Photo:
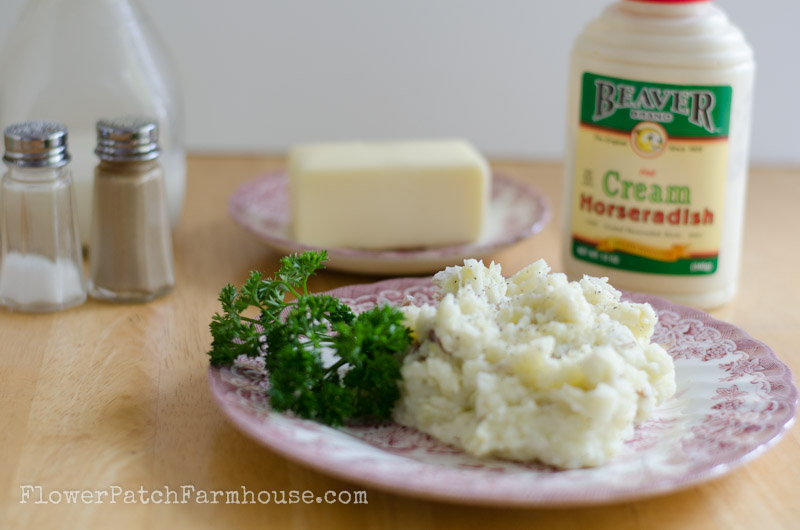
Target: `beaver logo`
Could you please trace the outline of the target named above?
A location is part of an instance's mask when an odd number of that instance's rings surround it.
[[[661,154],[667,143],[667,134],[665,130],[661,125],[651,122],[641,122],[633,128],[631,133],[630,142],[633,149],[638,155],[647,158],[654,158]]]

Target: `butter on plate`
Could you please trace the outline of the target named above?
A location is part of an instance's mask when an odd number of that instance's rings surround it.
[[[491,174],[486,159],[467,141],[456,139],[320,143],[296,145],[289,153],[289,200],[292,238],[302,243],[329,248],[396,249],[434,247],[474,242],[481,237],[487,215],[491,182]]]

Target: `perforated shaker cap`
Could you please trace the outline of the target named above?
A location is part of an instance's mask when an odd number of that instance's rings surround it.
[[[71,159],[67,146],[67,140],[68,134],[66,126],[58,122],[42,120],[35,120],[13,124],[6,128],[4,132],[5,153],[3,159],[7,164],[22,167],[61,167],[67,164]]]
[[[146,117],[131,116],[100,120],[96,123],[97,135],[97,147],[95,152],[101,160],[117,161],[150,160],[157,158],[160,154],[160,149],[158,143],[158,127],[155,121]]]

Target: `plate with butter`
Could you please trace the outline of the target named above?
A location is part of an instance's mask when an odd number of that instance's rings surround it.
[[[243,184],[229,198],[229,213],[234,221],[283,254],[326,249],[329,257],[328,268],[348,272],[389,275],[430,273],[460,262],[467,257],[482,259],[538,233],[550,220],[552,211],[547,198],[526,182],[491,172],[484,158],[467,143],[459,140],[318,144],[300,145],[290,152],[288,171],[265,175]]]

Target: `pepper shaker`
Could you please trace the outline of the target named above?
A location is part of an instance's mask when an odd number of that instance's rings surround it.
[[[67,128],[60,123],[49,121],[29,121],[11,125],[4,132],[5,153],[3,159],[8,168],[2,180],[2,198],[0,205],[2,224],[0,239],[0,304],[15,310],[37,312],[57,311],[83,303],[87,296],[72,177],[69,167],[70,157],[67,146]]]
[[[171,234],[165,191],[164,172],[159,160],[158,128],[155,122],[146,118],[132,117],[98,121],[97,126],[97,147],[95,152],[100,160],[95,170],[92,214],[90,234],[89,281],[89,293],[93,298],[118,302],[144,302],[163,296],[173,289],[175,281]]]

